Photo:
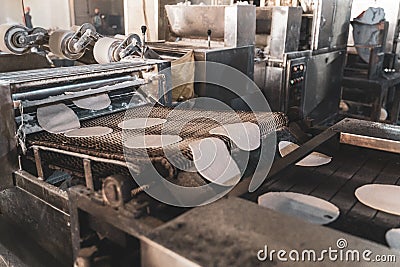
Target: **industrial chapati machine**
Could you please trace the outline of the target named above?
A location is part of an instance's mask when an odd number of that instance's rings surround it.
[[[88,120],[101,116],[106,120],[106,115],[122,112],[131,106],[139,106],[149,102],[149,97],[167,105],[168,100],[164,97],[158,98],[158,93],[170,86],[170,77],[166,70],[161,77],[156,74],[171,65],[165,61],[148,61],[58,68],[4,73],[0,74],[1,94],[1,137],[0,154],[2,166],[1,171],[1,212],[23,228],[42,246],[58,258],[70,262],[72,258],[69,220],[68,198],[66,192],[60,189],[60,182],[66,180],[61,177],[49,181],[50,164],[40,163],[44,158],[39,149],[34,152],[28,140],[43,130],[38,121],[37,110],[47,106],[68,105],[68,110],[72,111],[77,120]],[[103,100],[105,95],[105,107],[80,108],[79,99],[89,99],[89,105],[96,105]],[[155,90],[146,89],[147,94],[140,94],[136,91],[142,86],[150,83],[153,76],[155,85],[150,87]],[[69,124],[67,112],[56,119],[60,125]],[[57,114],[45,110],[44,115],[50,123]],[[37,160],[29,162],[30,157]],[[64,183],[64,188],[69,187]]]
[[[238,112],[235,117],[221,111],[203,110],[197,111],[190,108],[179,111],[176,118],[168,118],[171,111],[168,90],[171,86],[170,62],[161,60],[153,60],[136,57],[124,62],[119,62],[62,68],[2,73],[0,77],[1,85],[1,161],[3,165],[1,172],[1,212],[24,229],[43,247],[59,259],[66,262],[71,262],[71,219],[66,189],[77,184],[82,184],[98,197],[103,195],[101,201],[105,206],[117,210],[124,210],[125,205],[134,205],[138,212],[152,212],[145,220],[156,221],[161,217],[175,216],[187,209],[177,209],[152,199],[143,192],[145,188],[135,184],[125,159],[122,130],[119,125],[124,121],[127,109],[134,118],[145,118],[149,116],[163,120],[168,124],[167,131],[176,131],[177,125],[182,125],[182,132],[176,133],[180,139],[173,147],[184,154],[187,160],[193,157],[188,145],[197,140],[214,136],[208,132],[220,125],[212,119],[217,118],[227,124],[232,123],[247,122],[256,125],[256,119],[261,118],[260,125],[256,126],[260,134],[254,135],[252,139],[266,138],[285,127],[287,123],[284,114],[265,112],[256,116],[250,112]],[[180,177],[180,170],[169,162],[159,149],[149,149],[150,163],[166,178],[182,186],[190,186],[208,183],[198,174]],[[107,127],[111,130],[105,137],[66,137],[59,128],[89,128],[98,126]],[[146,176],[146,166],[142,150],[130,153],[136,175],[150,178],[149,185],[154,187],[151,177]],[[60,43],[51,45],[59,48],[59,56],[69,57],[67,40],[71,33],[61,32],[54,36]],[[222,136],[217,139],[226,152],[233,148],[228,139]],[[161,135],[160,129],[157,127],[145,132],[150,135]],[[78,247],[85,244],[76,243],[75,257],[80,256]],[[98,240],[94,231],[94,239],[88,238],[89,244]],[[118,241],[118,235],[111,234],[111,241]],[[222,191],[226,190],[225,186],[217,185]]]
[[[210,131],[221,124],[248,122],[257,125],[260,135],[247,136],[252,139],[275,139],[276,132],[280,141],[293,138],[286,132],[287,118],[281,113],[259,112],[257,118],[253,112],[236,112],[238,119],[226,112],[207,110],[180,109],[172,116],[174,109],[168,107],[169,97],[164,95],[170,84],[170,78],[164,70],[171,64],[167,61],[153,60],[144,61],[137,57],[124,62],[45,70],[0,74],[0,161],[3,165],[1,171],[0,211],[27,230],[39,243],[59,259],[69,263],[73,256],[79,266],[85,266],[106,263],[149,266],[227,265],[253,266],[259,263],[254,252],[264,247],[266,240],[274,240],[272,244],[280,245],[294,229],[300,238],[291,240],[287,247],[306,248],[311,244],[319,247],[333,245],[339,237],[344,237],[358,248],[369,247],[377,253],[389,253],[385,247],[342,233],[346,232],[383,244],[382,233],[389,228],[398,226],[398,218],[360,206],[352,194],[355,187],[373,181],[368,175],[373,168],[363,171],[363,166],[372,163],[377,156],[381,157],[374,170],[378,181],[397,183],[398,155],[398,128],[379,124],[371,125],[356,121],[344,121],[306,143],[286,158],[277,157],[266,182],[257,192],[247,193],[252,173],[243,179],[227,198],[208,206],[190,209],[171,206],[158,201],[146,194],[146,190],[156,187],[153,178],[147,171],[144,156],[150,157],[151,163],[166,180],[184,187],[195,187],[209,182],[195,172],[187,173],[175,167],[160,148],[135,149],[126,155],[123,144],[124,132],[118,125],[130,114],[132,118],[148,117],[165,120],[163,128],[158,125],[144,130],[145,135],[176,134],[182,139],[170,147],[181,151],[186,159],[194,158],[193,151],[189,149],[192,142],[213,137]],[[330,225],[341,232],[307,224],[301,221],[275,213],[250,203],[263,193],[274,190],[313,193],[328,200],[335,196],[335,202],[344,213],[336,225]],[[101,126],[113,129],[108,135],[93,137],[68,137],[63,134],[43,131],[37,116],[39,108],[56,106],[64,103],[77,117],[82,128]],[[334,157],[333,165],[305,170],[293,164],[316,148]],[[186,51],[183,44],[176,49],[173,43],[150,45],[158,52],[166,50],[172,58]],[[80,100],[86,100],[91,105],[100,101],[104,94],[108,95],[110,105],[100,110],[81,108]],[[134,173],[147,179],[147,184],[141,186],[132,179],[132,169],[127,167],[126,156],[132,160]],[[231,153],[239,149],[229,137],[217,136]],[[251,151],[251,160],[259,160],[259,150]],[[348,163],[353,161],[358,153],[364,156],[349,168]],[[362,229],[350,226],[353,219],[363,225]],[[214,51],[204,46],[203,55]],[[369,148],[354,148],[345,144],[365,146]],[[215,53],[223,51],[239,48],[222,48]],[[139,51],[137,41],[132,50]],[[55,121],[64,126],[68,121]],[[242,66],[241,58],[233,58]],[[321,172],[328,180],[319,178]],[[224,58],[219,53],[218,62]],[[45,119],[51,121],[52,113]],[[298,233],[299,225],[304,232]],[[176,132],[179,125],[183,131]],[[377,152],[370,148],[386,151]],[[54,170],[63,172],[55,175]],[[64,190],[70,186],[69,193]]]
[[[302,1],[303,6],[266,6],[257,8],[257,27],[256,44],[259,49],[255,65],[255,80],[266,96],[273,110],[286,112],[292,120],[304,120],[309,126],[318,124],[337,114],[341,92],[341,84],[345,60],[348,31],[352,1],[331,0],[333,1]]]

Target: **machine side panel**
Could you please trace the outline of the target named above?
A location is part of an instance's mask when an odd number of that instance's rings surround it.
[[[307,120],[311,120],[315,123],[321,122],[324,119],[338,112],[339,103],[341,95],[341,84],[343,76],[342,70],[344,66],[346,54],[345,50],[332,52],[312,56],[308,63],[308,70],[306,78],[306,86],[304,94],[303,117]]]
[[[272,13],[271,40],[270,49],[271,57],[283,59],[284,53],[296,51],[298,50],[299,42],[301,19],[302,11],[300,7],[299,8],[285,7],[274,7]]]
[[[17,150],[16,143],[17,143],[15,135],[16,131],[15,119],[12,99],[9,84],[0,82],[0,161],[1,165],[0,172],[0,190],[13,186],[12,174],[17,168]]]
[[[254,76],[254,46],[251,45],[237,48],[233,48],[217,50],[211,50],[205,53],[205,61],[219,63],[236,69],[244,74],[252,80],[253,80]],[[201,97],[208,97],[215,98],[222,101],[228,105],[231,105],[233,99],[237,98],[237,96],[228,90],[216,85],[208,84],[202,84],[196,86],[196,93]],[[196,77],[200,77],[207,78],[208,73],[207,69],[202,70],[196,69]]]

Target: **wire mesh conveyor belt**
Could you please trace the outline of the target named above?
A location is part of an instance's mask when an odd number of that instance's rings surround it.
[[[165,166],[164,154],[166,150],[175,151],[181,151],[186,158],[192,159],[191,152],[188,146],[192,141],[205,138],[212,136],[208,131],[223,124],[227,124],[245,122],[252,122],[258,125],[263,138],[274,132],[281,130],[287,125],[287,118],[283,113],[261,112],[254,113],[248,112],[236,112],[237,116],[233,112],[221,111],[187,110],[174,109],[158,106],[154,107],[150,106],[143,106],[137,108],[131,109],[126,112],[120,112],[85,121],[81,123],[81,127],[106,126],[113,129],[113,133],[99,137],[73,138],[66,137],[62,134],[53,134],[45,132],[29,135],[27,141],[29,146],[40,146],[112,160],[116,160],[125,162],[125,155],[134,158],[139,165],[141,159],[150,157],[152,161],[161,161]],[[122,121],[135,118],[145,118],[147,117],[167,119],[167,122],[162,125],[152,127],[145,130],[145,135],[179,135],[183,140],[179,142],[162,148],[134,149],[128,149],[123,147],[123,141],[130,137],[143,133],[142,130],[126,130],[122,131],[118,126]],[[66,162],[66,156],[62,157],[46,152],[53,155],[49,156],[43,155],[42,158],[49,164],[58,166],[63,160],[65,165],[75,165],[70,161],[78,161],[72,158]],[[216,136],[223,140],[230,145],[229,141],[226,137],[220,136]],[[175,159],[179,161],[180,154]],[[106,168],[101,168],[103,172]],[[170,156],[167,160],[171,160]]]

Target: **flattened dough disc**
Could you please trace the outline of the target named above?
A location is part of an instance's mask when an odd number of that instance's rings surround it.
[[[360,202],[367,206],[377,210],[396,215],[400,217],[400,186],[395,185],[377,184],[368,184],[370,185],[365,185],[359,188],[355,191],[355,195]]]
[[[95,96],[80,99],[76,100],[73,101],[74,104],[80,108],[84,109],[93,110],[101,110],[106,108],[111,105],[111,100],[107,94],[103,94]]]
[[[175,135],[141,135],[139,136],[135,136],[125,141],[124,145],[129,148],[133,149],[154,148],[159,148],[167,146],[179,142],[183,139],[179,136]]]
[[[300,161],[296,163],[296,166],[309,167],[314,167],[321,166],[327,164],[331,162],[332,158],[324,154],[317,152],[312,152],[311,154],[304,158]],[[298,145],[291,142],[285,141],[281,141],[279,144],[279,151],[282,157],[284,157],[289,154],[295,150],[300,147]]]
[[[397,250],[400,250],[400,228],[395,228],[386,232],[385,236],[387,244],[388,244],[390,248]]]
[[[110,128],[106,127],[89,127],[87,128],[82,128],[69,131],[64,134],[67,137],[83,138],[84,137],[94,137],[103,136],[111,133],[114,131]]]
[[[294,216],[314,224],[324,225],[335,221],[339,216],[340,212],[338,207],[327,201],[312,196],[290,192],[271,192],[258,197],[258,204],[264,207],[292,216]]]
[[[39,125],[45,130],[51,133],[63,133],[72,130],[80,128],[80,123],[78,118],[74,111],[68,107],[64,104],[57,104],[51,106],[41,107],[37,109],[37,117]]]
[[[224,186],[233,186],[241,179],[241,173],[236,163],[230,154],[224,142],[217,138],[208,138],[190,143],[189,146],[192,152],[195,166],[198,172],[207,180],[216,184]]]
[[[245,123],[240,123],[224,125],[210,130],[209,134],[221,135],[225,136],[229,138],[241,149],[245,151],[251,151],[257,149],[260,145],[260,131],[259,126],[253,123],[247,122],[243,122]]]
[[[157,118],[136,118],[134,119],[130,119],[122,122],[118,124],[118,127],[122,129],[142,129],[152,127],[158,125],[163,124],[168,120]]]

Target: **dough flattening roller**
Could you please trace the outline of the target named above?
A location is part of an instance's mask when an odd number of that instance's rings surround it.
[[[47,31],[45,29],[38,27],[31,29],[19,24],[2,24],[0,27],[0,51],[12,54],[19,55],[29,52],[30,49],[44,44],[48,41],[49,36]]]
[[[131,34],[127,37],[118,35],[114,37],[105,37],[101,38],[95,43],[93,53],[94,57],[98,63],[102,64],[114,62],[118,62],[122,59],[130,55],[137,53],[141,53],[142,42],[140,38],[137,34]]]
[[[57,30],[53,32],[50,36],[49,41],[49,47],[51,52],[57,56],[65,59],[76,60],[82,57],[85,53],[87,48],[91,45],[93,46],[96,41],[99,40],[100,36],[96,31],[94,26],[88,23],[86,23],[79,27],[75,27],[71,30]]]
[[[97,63],[104,64],[114,62],[118,62],[126,58],[130,57],[134,57],[142,59],[161,59],[161,57],[154,51],[147,46],[146,45],[146,35],[147,27],[142,25],[141,29],[142,35],[142,39],[136,34],[131,34],[127,36],[121,35],[117,35],[113,37],[103,37],[98,40],[94,45],[93,54],[95,59]]]

